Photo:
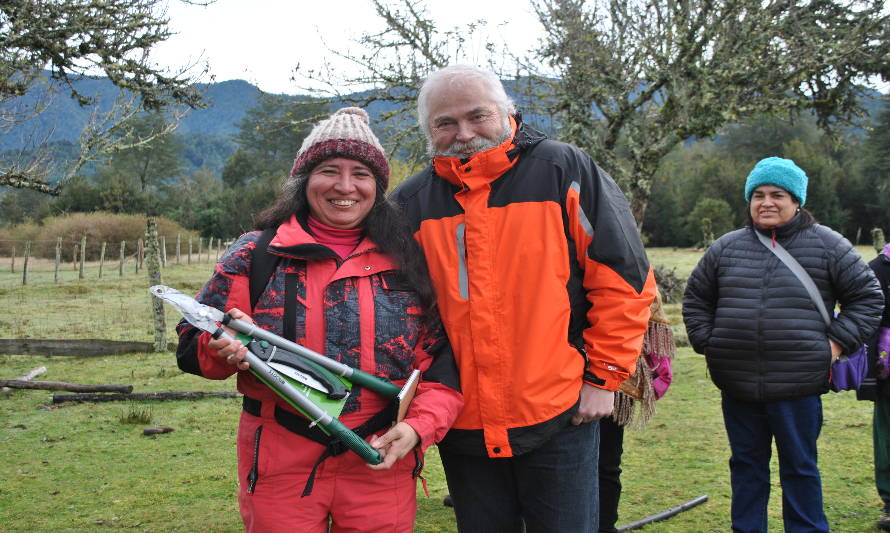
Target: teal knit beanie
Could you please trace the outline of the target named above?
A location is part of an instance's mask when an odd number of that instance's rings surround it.
[[[765,184],[778,186],[792,194],[801,206],[805,206],[808,178],[804,171],[791,160],[777,157],[768,157],[758,162],[747,177],[744,193],[746,201],[749,202],[755,188]]]

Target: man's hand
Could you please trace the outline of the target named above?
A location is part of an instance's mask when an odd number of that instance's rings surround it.
[[[420,438],[416,431],[408,424],[404,422],[399,422],[382,436],[376,436],[370,441],[370,445],[381,453],[383,460],[380,464],[368,466],[375,470],[385,470],[390,468],[400,459],[409,453],[419,442]]]
[[[599,419],[610,415],[614,408],[614,392],[594,387],[585,383],[581,387],[579,411],[571,418],[572,425],[577,425]]]
[[[838,343],[831,339],[829,339],[831,353],[832,359],[831,358],[832,363],[836,362],[842,353],[842,348]]]
[[[247,353],[247,348],[243,346],[241,342],[237,340],[231,340],[225,337],[221,337],[217,339],[211,339],[208,343],[208,347],[211,351],[210,353],[221,359],[225,359],[227,363],[235,366],[240,370],[248,370],[249,364],[243,360]],[[234,307],[228,312],[233,318],[253,323],[251,317]],[[225,331],[230,335],[234,337],[237,333],[229,328],[224,326]]]

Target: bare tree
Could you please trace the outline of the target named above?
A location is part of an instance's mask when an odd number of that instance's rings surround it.
[[[170,36],[161,0],[9,0],[0,4],[0,131],[7,131],[25,121],[38,116],[46,110],[49,98],[58,97],[63,90],[80,105],[92,108],[92,115],[81,136],[79,152],[75,159],[62,165],[54,165],[46,150],[48,138],[32,140],[28,148],[15,157],[0,162],[0,185],[36,190],[57,196],[66,182],[86,163],[110,152],[142,145],[159,135],[167,133],[175,126],[178,115],[174,113],[171,126],[145,136],[134,136],[127,123],[140,111],[159,111],[166,108],[188,109],[203,106],[203,101],[188,67],[173,73],[157,68],[149,59],[150,49]],[[111,103],[84,92],[78,85],[78,81],[100,75],[108,78],[121,92]]]
[[[388,106],[378,119],[385,129],[385,136],[393,152],[400,150],[407,161],[418,162],[426,157],[425,146],[416,120],[416,96],[422,82],[430,72],[445,67],[461,57],[471,34],[485,25],[484,21],[469,22],[465,27],[440,30],[425,8],[422,0],[399,0],[392,2],[371,0],[377,14],[385,26],[380,31],[364,34],[357,41],[361,51],[356,53],[344,50],[330,50],[335,56],[356,67],[357,75],[342,75],[329,63],[317,69],[296,69],[307,78],[322,85],[322,89],[314,91],[325,93],[331,102],[336,101],[367,107],[379,102],[386,102]],[[493,52],[493,45],[486,43],[489,52]]]
[[[876,75],[890,80],[890,22],[881,1],[777,0],[531,0],[545,31],[538,53],[524,59],[513,77],[534,80],[526,86],[537,90],[536,103],[555,118],[559,137],[584,149],[616,178],[630,199],[638,224],[644,217],[652,179],[664,156],[685,139],[712,136],[720,127],[759,114],[792,114],[812,110],[824,128],[852,119],[860,112],[859,99]],[[337,96],[363,86],[373,87],[358,103],[366,105],[383,100],[397,105],[382,118],[390,120],[413,113],[417,87],[428,73],[453,62],[471,29],[463,28],[441,33],[419,0],[372,1],[386,29],[360,38],[363,54],[338,53],[359,67],[363,74],[350,78],[332,76],[330,71],[316,71],[313,79],[327,79]],[[402,136],[416,135],[416,124],[401,120]],[[490,62],[509,53],[489,43]]]
[[[850,121],[860,112],[859,99],[876,74],[890,80],[890,21],[880,1],[703,0],[698,2],[670,0],[596,0],[532,0],[547,35],[537,57],[551,69],[550,90],[561,123],[563,139],[583,147],[615,176],[629,196],[637,222],[642,224],[652,179],[663,157],[685,138],[711,136],[722,126],[760,113],[795,113],[812,110],[823,128],[830,129],[834,121]]]

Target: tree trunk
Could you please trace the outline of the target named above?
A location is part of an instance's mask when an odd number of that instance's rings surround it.
[[[74,402],[98,402],[119,401],[142,400],[171,400],[205,398],[236,398],[242,395],[236,392],[214,392],[192,391],[171,391],[167,392],[159,392],[122,394],[53,394],[53,403]]]
[[[17,377],[15,380],[20,381],[29,381],[33,379],[33,378],[46,372],[46,366],[41,366],[31,370],[27,373]],[[5,392],[9,390],[9,386],[0,388],[0,392]]]
[[[74,392],[106,392],[129,393],[134,389],[132,385],[101,385],[78,384],[63,382],[44,381],[10,380],[0,379],[0,386],[18,389],[59,390]]]

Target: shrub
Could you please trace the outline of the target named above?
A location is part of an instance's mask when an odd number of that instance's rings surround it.
[[[664,302],[668,304],[681,301],[685,287],[685,280],[676,274],[676,267],[670,268],[663,265],[654,265],[653,267],[656,283],[661,290]]]
[[[710,198],[700,198],[687,218],[686,222],[689,239],[699,246],[708,247],[714,239],[734,229],[734,217],[730,206],[725,200]]]
[[[87,236],[86,260],[98,260],[102,241],[107,243],[106,257],[117,252],[121,241],[127,241],[126,249],[127,255],[135,253],[137,240],[144,237],[146,219],[145,215],[119,214],[97,212],[93,213],[78,213],[45,219],[35,239],[34,254],[39,257],[54,258],[56,242],[60,236],[63,240],[63,258],[70,259],[75,244],[79,244],[82,237]],[[174,244],[177,233],[181,233],[186,240],[190,236],[197,239],[197,234],[182,229],[176,222],[163,218],[158,218],[158,234],[166,236],[168,249]],[[12,229],[17,240],[22,240],[22,233],[17,230],[18,226]]]

